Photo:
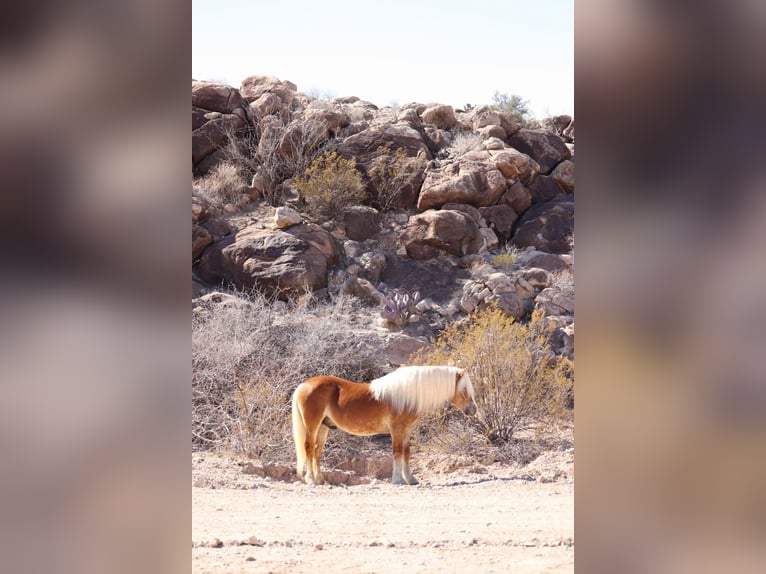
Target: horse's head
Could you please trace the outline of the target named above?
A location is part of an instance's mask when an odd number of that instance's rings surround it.
[[[477,411],[477,407],[474,398],[474,390],[470,378],[464,369],[457,372],[456,379],[455,393],[450,402],[460,409],[466,414],[470,416],[474,415]]]

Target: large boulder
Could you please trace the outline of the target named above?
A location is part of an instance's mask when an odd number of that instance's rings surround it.
[[[572,117],[568,115],[557,115],[543,119],[541,123],[542,127],[561,137],[566,141],[570,142],[573,140],[563,134],[572,123]]]
[[[429,161],[432,157],[431,153],[420,132],[405,123],[398,123],[371,126],[346,138],[339,144],[337,152],[340,156],[355,160],[358,168],[365,174],[369,173],[375,162],[388,155],[391,163],[396,161],[396,154],[399,149],[406,157],[414,160],[407,165],[396,164],[395,169],[401,171],[398,179],[403,183],[392,206],[409,210],[415,206],[423,179],[425,161],[413,161],[419,157]],[[374,198],[378,194],[374,187],[374,181],[370,181],[367,188]]]
[[[380,232],[379,215],[378,210],[368,206],[352,206],[345,209],[343,213],[343,224],[347,237],[356,241],[363,241],[375,235]]]
[[[449,202],[470,204],[477,207],[492,205],[498,201],[505,191],[507,183],[505,177],[492,163],[462,157],[452,162],[444,165],[437,169],[427,171],[422,186],[417,205],[418,209],[423,210],[439,207]]]
[[[442,130],[449,130],[453,128],[458,124],[452,107],[448,105],[436,104],[427,108],[420,114],[420,118],[423,124],[428,124]]]
[[[539,164],[541,173],[548,174],[560,162],[571,157],[570,151],[561,137],[545,129],[526,129],[522,128],[508,138],[508,143],[514,148],[530,156]]]
[[[415,259],[428,259],[436,257],[444,252],[459,256],[478,252],[482,246],[483,242],[478,226],[469,215],[459,211],[447,210],[429,210],[411,217],[402,235],[401,240],[409,256]]]
[[[521,182],[517,182],[507,188],[501,199],[502,202],[510,206],[517,214],[521,214],[528,209],[532,202],[532,197],[530,192]]]
[[[533,205],[519,219],[513,238],[513,243],[521,247],[531,246],[540,251],[551,253],[567,253],[571,250],[570,240],[574,227],[574,202],[549,202]]]
[[[248,104],[237,89],[230,86],[211,82],[192,81],[192,106],[195,108],[227,114],[231,114],[238,108],[245,110],[248,108]]]
[[[241,84],[239,90],[242,96],[248,103],[256,101],[265,94],[270,94],[278,97],[281,101],[283,106],[289,105],[295,98],[297,90],[297,86],[293,83],[288,81],[282,81],[273,76],[255,75],[244,79]]]
[[[531,182],[536,175],[540,172],[540,165],[528,155],[512,148],[505,148],[501,150],[494,150],[489,152],[490,156],[495,165],[510,182],[520,182],[526,185]]]
[[[566,190],[552,176],[538,175],[533,180],[527,187],[531,195],[531,200],[533,204],[543,203],[558,200],[566,195]]]
[[[556,166],[549,176],[566,191],[569,192],[574,192],[574,162],[570,160],[565,160]]]
[[[512,228],[518,217],[517,213],[508,205],[504,203],[487,207],[478,208],[481,214],[491,229],[493,229],[500,239],[506,240],[510,237]]]
[[[245,128],[248,124],[241,116],[233,114],[223,114],[216,112],[208,114],[211,118],[196,129],[192,131],[192,157],[193,165],[198,166],[203,159],[223,146],[228,140],[229,134],[235,133]]]
[[[236,88],[219,83],[192,81],[192,160],[193,172],[197,175],[203,175],[226,158],[222,148],[228,141],[230,135],[241,132],[254,122],[247,103]]]
[[[270,295],[275,295],[281,298],[326,287],[328,268],[338,261],[338,251],[332,236],[314,224],[299,224],[284,230],[261,229],[254,226],[248,227],[207,247],[201,258],[198,271],[201,278],[210,284],[229,283],[240,289],[256,289]]]

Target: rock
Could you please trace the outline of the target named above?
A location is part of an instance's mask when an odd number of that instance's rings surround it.
[[[552,327],[553,330],[550,342],[552,350],[557,354],[562,355],[572,360],[574,353],[574,315],[551,315],[544,318],[544,325]]]
[[[486,126],[495,125],[502,126],[501,113],[488,106],[482,106],[474,109],[472,120],[472,126],[475,131],[477,131]]]
[[[516,214],[521,214],[528,209],[532,202],[531,192],[520,182],[516,182],[508,188],[501,198],[502,202],[510,206]]]
[[[226,219],[218,217],[213,217],[206,220],[200,224],[209,232],[213,239],[213,241],[217,241],[233,232],[233,230],[230,224]]]
[[[539,268],[551,273],[568,269],[572,266],[567,255],[547,253],[535,250],[531,250],[520,255],[517,259],[518,263],[524,267]]]
[[[210,284],[229,283],[241,289],[255,289],[284,299],[291,294],[297,294],[322,288],[327,285],[327,269],[338,260],[338,253],[333,238],[318,226],[311,224],[299,224],[284,230],[266,230],[251,226],[210,245],[204,252],[199,265],[199,276]]]
[[[439,169],[427,171],[421,189],[417,204],[418,209],[423,210],[441,206],[448,202],[465,203],[476,206],[488,206],[494,204],[502,195],[506,187],[506,179],[498,169],[491,163],[471,160],[464,157],[457,160]]]
[[[574,298],[573,293],[565,291],[556,287],[548,287],[540,292],[535,300],[535,308],[542,309],[545,316],[558,315],[570,315],[574,313]]]
[[[438,151],[448,146],[451,142],[450,132],[442,129],[438,129],[431,126],[426,126],[424,129],[424,133],[430,144],[431,149]]]
[[[484,242],[484,249],[491,250],[497,248],[499,244],[499,240],[497,236],[493,230],[487,227],[481,227],[480,232]]]
[[[573,232],[574,226],[574,204],[570,202],[550,202],[533,205],[519,219],[513,238],[513,243],[520,247],[531,246],[538,250],[551,253],[568,253],[570,249],[569,239]]]
[[[479,208],[480,213],[490,226],[501,239],[505,240],[510,237],[512,227],[518,218],[518,216],[511,206],[504,203],[487,207],[483,207]]]
[[[481,235],[478,227],[471,217],[459,211],[447,210],[429,210],[411,217],[408,224],[401,237],[402,242],[409,257],[416,259],[428,259],[438,256],[443,251],[460,256],[478,252],[482,245]]]
[[[339,145],[337,151],[340,156],[355,160],[358,166],[365,174],[369,172],[377,158],[378,162],[381,155],[380,148],[387,149],[389,154],[395,154],[400,148],[405,156],[413,159],[420,156],[426,160],[432,159],[431,153],[419,131],[406,124],[402,123],[371,126],[346,138]],[[399,208],[410,209],[415,206],[424,176],[424,162],[413,162],[408,165],[398,167],[402,170],[402,186],[393,205]],[[374,181],[370,181],[367,188],[373,196],[377,193],[374,187]]]
[[[377,284],[380,280],[381,275],[385,269],[386,265],[386,258],[384,254],[380,252],[365,252],[359,259],[360,264],[362,271],[362,275],[372,283]]]
[[[379,223],[379,211],[369,206],[352,206],[343,211],[343,224],[345,228],[347,237],[353,240],[359,241],[363,241],[379,233],[381,229]]]
[[[527,154],[512,148],[506,148],[499,150],[492,150],[490,153],[490,159],[506,178],[511,182],[519,181],[524,184],[528,184],[540,171],[540,165]]]
[[[571,157],[570,152],[561,137],[544,129],[540,130],[535,130],[522,128],[513,135],[508,138],[508,143],[514,148],[530,156],[539,164],[541,173],[548,174],[558,163]]]
[[[558,164],[551,173],[550,176],[553,180],[561,186],[561,188],[568,192],[574,192],[574,162],[570,160],[565,160]]]
[[[491,149],[488,147],[486,147],[487,140],[494,138],[500,140],[501,145],[498,149],[502,149],[507,147],[504,142],[507,137],[505,130],[499,125],[489,125],[480,129],[479,132],[485,144],[485,149]]]
[[[468,215],[473,219],[475,223],[479,224],[482,218],[482,216],[479,209],[471,205],[463,203],[448,202],[443,205],[440,209],[447,210],[453,210],[460,211]]]
[[[543,289],[549,286],[551,282],[550,274],[543,269],[539,268],[531,268],[523,271],[523,278],[535,289]]]
[[[386,346],[386,351],[389,361],[395,365],[401,365],[407,362],[412,355],[419,350],[428,344],[420,339],[401,334],[390,337]]]
[[[354,296],[368,304],[373,305],[381,305],[385,299],[384,295],[373,286],[371,282],[364,279],[352,276],[348,280],[341,289],[342,293]]]
[[[248,109],[248,104],[237,89],[227,85],[210,82],[198,81],[192,81],[192,106],[201,109],[219,112],[223,114],[230,114],[238,108],[244,109]]]
[[[441,130],[449,130],[453,128],[458,124],[452,106],[438,104],[437,105],[433,105],[425,109],[420,116],[420,118],[423,124],[430,124]]]
[[[567,129],[572,123],[572,117],[568,115],[558,115],[541,120],[542,127],[561,137],[566,141],[570,142],[574,140],[569,135],[570,131],[565,135]],[[573,134],[573,127],[572,129],[572,136]]]
[[[198,259],[206,247],[213,243],[213,239],[210,233],[205,228],[200,225],[192,225],[192,262]]]
[[[205,198],[193,192],[192,195],[192,223],[200,223],[211,217],[217,216],[221,214],[220,209],[216,207]]]
[[[274,218],[274,223],[277,229],[284,229],[301,223],[301,217],[298,212],[288,207],[280,206],[275,209]]]
[[[495,137],[489,137],[482,142],[482,148],[486,150],[497,151],[504,149],[508,147],[502,139]]]
[[[494,304],[506,314],[517,319],[523,317],[526,313],[526,309],[522,300],[516,292],[513,283],[510,278],[501,273],[490,274],[487,279],[471,281],[464,285],[459,305],[460,309],[468,314],[477,308],[483,308],[489,305]]]
[[[531,199],[533,204],[543,203],[557,200],[566,196],[566,192],[559,184],[556,180],[549,176],[541,175],[537,175],[529,185],[528,189],[531,195]]]
[[[281,101],[283,106],[289,105],[296,98],[297,87],[294,83],[287,81],[283,81],[271,76],[255,75],[244,79],[241,84],[239,89],[240,93],[246,102],[250,103],[256,100],[265,94],[272,94],[278,97]]]
[[[204,295],[207,293],[207,287],[192,274],[192,299],[195,299]]]
[[[240,116],[232,114],[226,114],[214,119],[210,120],[198,128],[192,131],[192,163],[195,165],[200,163],[204,158],[220,148],[228,141],[228,134],[237,132],[245,128],[247,124]]]

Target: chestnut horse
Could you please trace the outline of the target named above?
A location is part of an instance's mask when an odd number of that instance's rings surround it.
[[[397,484],[418,484],[410,469],[410,434],[421,415],[436,409],[447,400],[469,415],[475,414],[474,390],[470,379],[463,369],[449,366],[407,366],[398,369],[368,384],[353,382],[330,376],[319,376],[309,379],[297,387],[292,397],[292,422],[297,458],[297,474],[302,479],[306,466],[305,479],[306,484],[323,483],[320,467],[320,458],[329,430],[336,427],[355,435],[390,434],[392,438],[393,464],[392,483]]]

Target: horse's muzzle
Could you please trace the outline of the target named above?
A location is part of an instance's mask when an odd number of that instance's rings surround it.
[[[467,405],[466,406],[463,412],[468,416],[472,416],[476,414],[477,410],[475,403],[471,403]]]

